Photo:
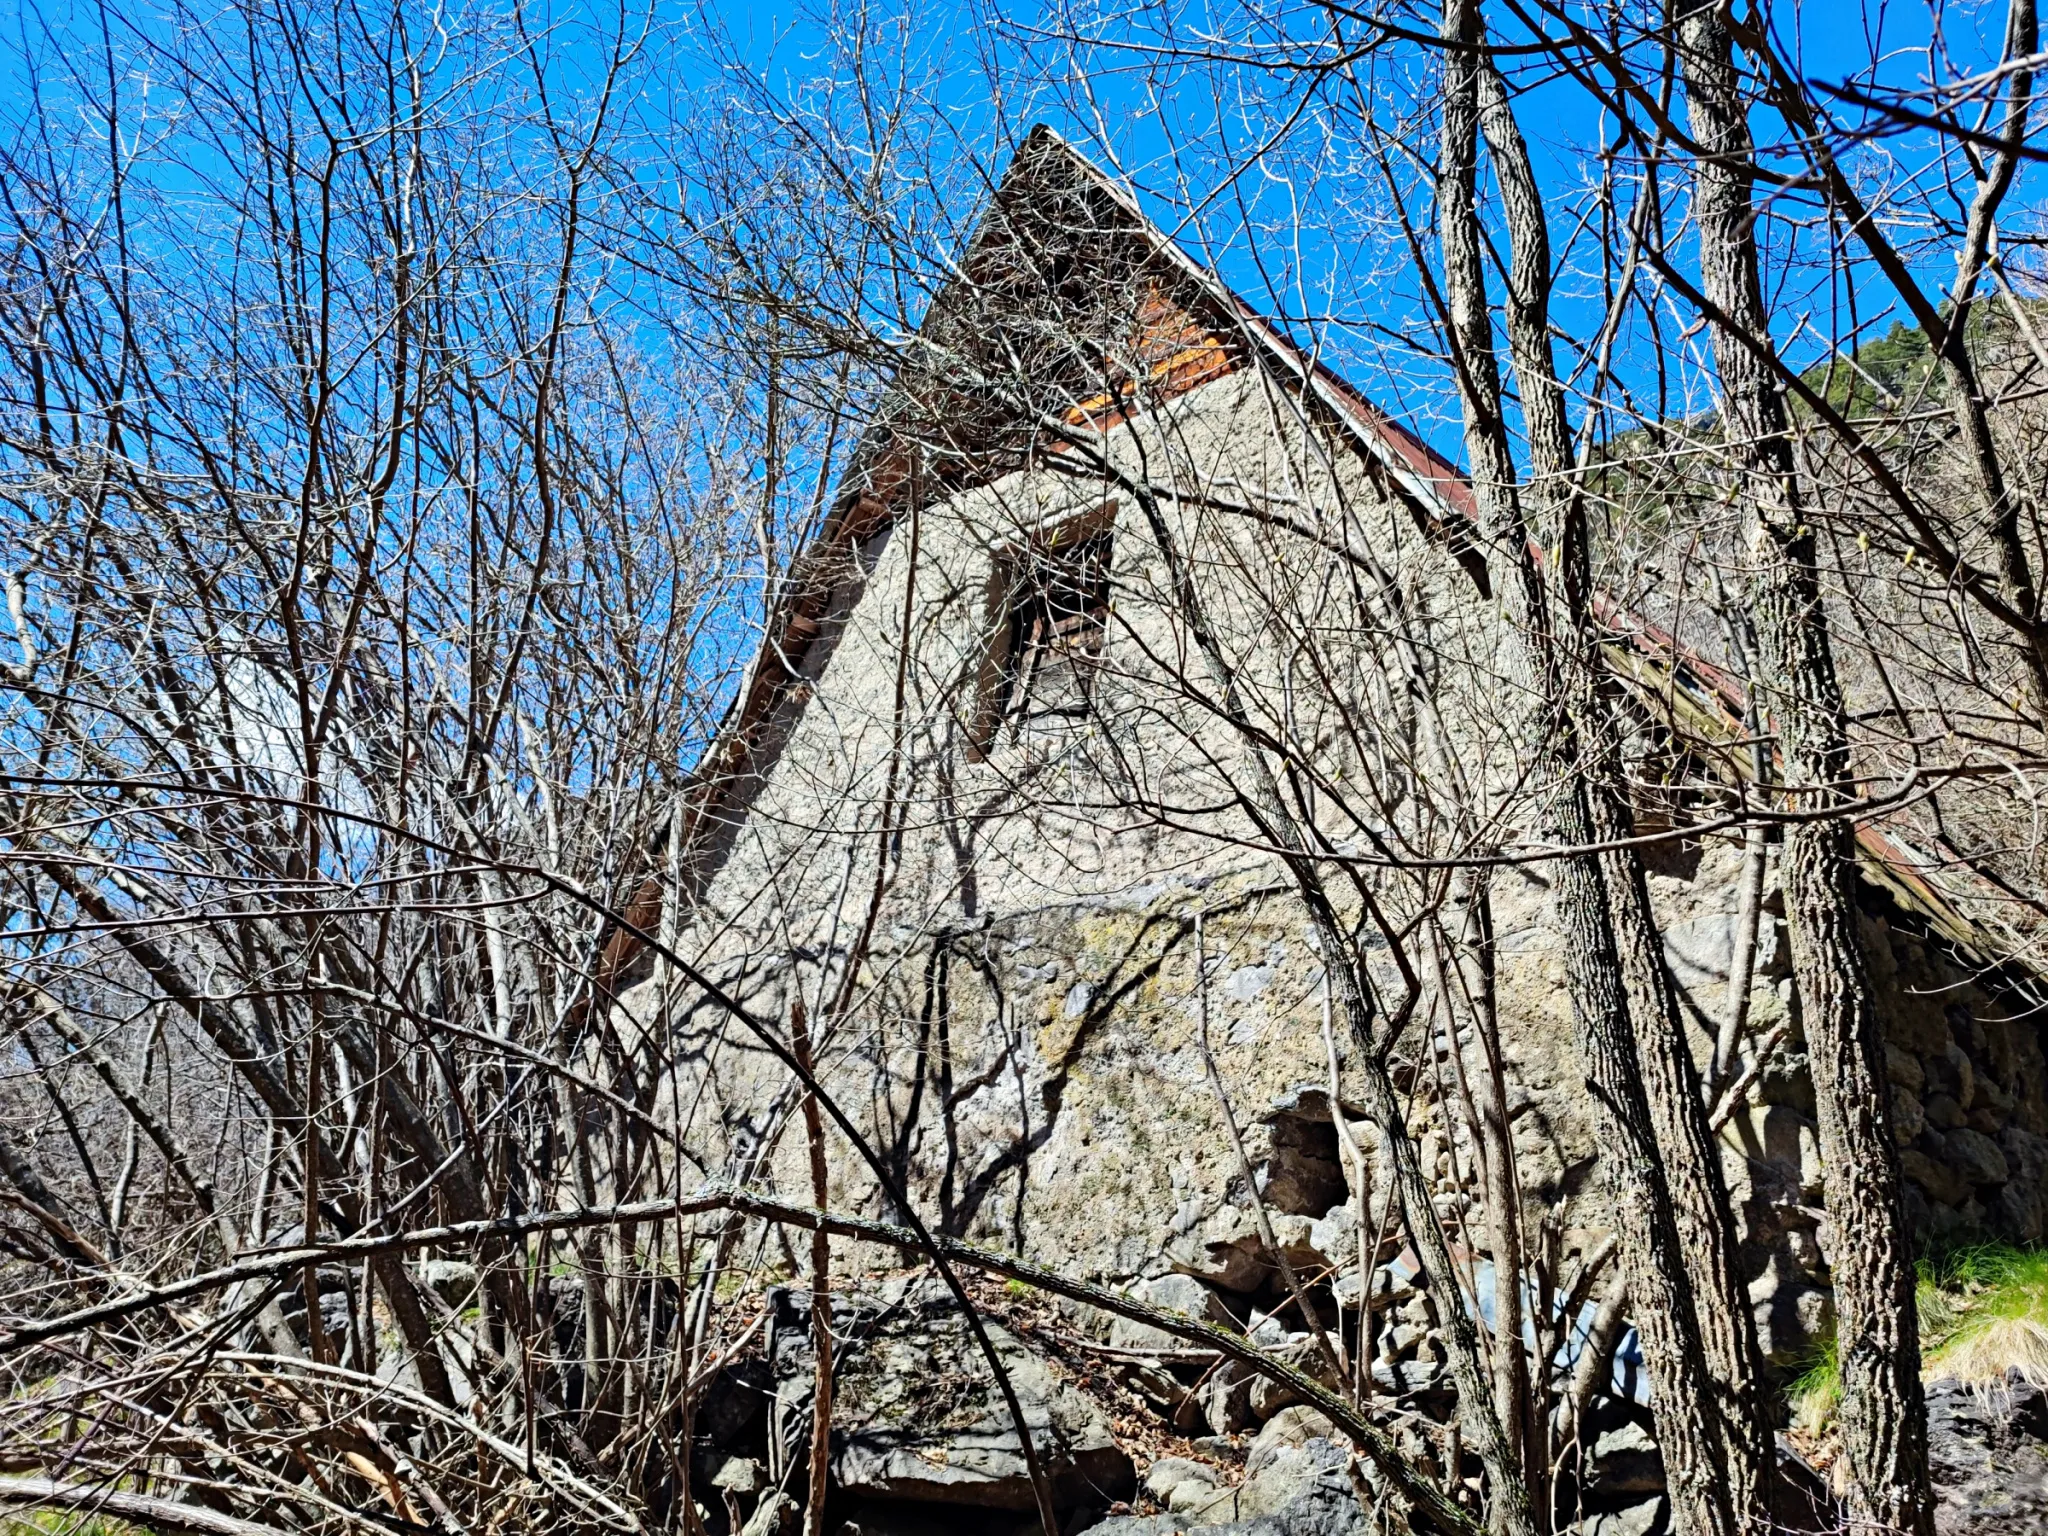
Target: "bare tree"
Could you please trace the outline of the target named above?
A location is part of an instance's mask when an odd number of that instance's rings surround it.
[[[870,8],[818,21],[830,62],[785,94],[713,30],[672,75],[681,32],[653,11],[573,34],[517,6],[434,28],[327,7],[136,20],[30,45],[4,147],[0,524],[11,632],[0,831],[10,915],[0,1142],[6,1448],[50,1473],[0,1495],[205,1532],[562,1520],[617,1529],[704,1529],[698,1408],[763,1328],[770,1280],[807,1278],[813,1369],[772,1490],[822,1530],[832,1467],[834,1241],[918,1253],[942,1270],[1014,1424],[1042,1523],[1059,1520],[1041,1450],[963,1274],[998,1273],[1172,1333],[1323,1408],[1384,1494],[1443,1532],[1556,1530],[1623,1317],[1641,1325],[1680,1523],[1699,1533],[1761,1529],[1777,1496],[1768,1393],[1717,1136],[1794,1028],[1748,1031],[1750,952],[1731,963],[1726,1028],[1698,1063],[1645,868],[1658,844],[1726,835],[1746,842],[1738,947],[1754,948],[1770,837],[1781,838],[1801,1031],[1821,1112],[1853,1520],[1929,1528],[1908,1222],[1854,878],[1878,823],[1970,846],[2022,910],[2041,909],[2025,786],[2045,696],[2030,402],[2048,365],[2020,261],[2036,19],[2016,0],[1996,67],[1919,91],[1802,81],[1771,21],[1454,0],[1437,11],[1238,8],[1195,44],[1178,7],[1030,36],[988,22],[988,142],[963,153],[948,92],[918,73],[911,25]],[[1271,1350],[1034,1260],[1029,1199],[1086,1039],[1119,998],[1172,984],[1193,998],[1215,1126],[1303,1336]],[[1329,1019],[1327,1113],[1351,1157],[1358,1298],[1288,1260],[1235,1107],[1251,1089],[1207,1032],[1210,946],[1270,920],[1310,932]],[[1615,1240],[1566,1248],[1563,1217],[1523,1198],[1496,919],[1516,879],[1554,909]],[[999,931],[1024,898],[1100,894],[1131,850],[1151,869],[1224,871],[1147,916],[1062,1038],[1033,1034]],[[1153,117],[1150,166],[1119,179],[1014,114],[1052,100],[1088,122],[1103,49],[1249,106],[1206,123]],[[1324,352],[1362,356],[1308,289],[1323,217],[1413,306],[1359,326],[1461,473],[1334,378]],[[1372,1277],[1405,1240],[1456,1391],[1454,1422],[1423,1427],[1374,1394]],[[1792,331],[1767,293],[1791,269],[1866,299],[1881,282],[1919,325],[1928,365],[1873,394],[1850,321]],[[1858,167],[1896,129],[1967,195],[1958,220],[1920,190],[1879,209]],[[1583,185],[1556,175],[1527,134],[1544,89],[1607,114]],[[1945,308],[1884,217],[1909,202],[1957,262]],[[1253,277],[1299,334],[1257,315],[1144,214]],[[2040,932],[2006,910],[1986,964],[2029,954]],[[1755,652],[1719,579],[1754,582]]]

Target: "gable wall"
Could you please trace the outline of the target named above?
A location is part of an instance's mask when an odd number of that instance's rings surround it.
[[[1304,915],[1232,797],[1241,748],[1222,722],[1130,480],[1176,487],[1184,499],[1163,509],[1256,719],[1307,744],[1347,798],[1316,802],[1326,832],[1359,853],[1381,838],[1414,855],[1450,851],[1452,799],[1510,828],[1532,815],[1491,608],[1350,450],[1298,424],[1263,376],[1248,370],[1205,385],[1104,435],[1117,475],[1081,474],[1075,454],[907,514],[860,551],[866,586],[682,943],[763,1017],[780,1020],[800,994],[814,1019],[830,1019],[845,955],[865,951],[858,988],[826,1043],[828,1080],[939,1225],[1122,1282],[1169,1265],[1247,1195],[1203,1052],[1203,1034],[1271,1198],[1312,1215],[1343,1194],[1342,1172],[1290,1152],[1313,1119],[1272,1113],[1328,1079],[1318,962]],[[2047,1120],[2039,1042],[1986,992],[1875,909],[1867,933],[1884,992],[1918,1222],[1933,1232],[1979,1225],[2038,1235]],[[1091,724],[977,758],[968,740],[987,640],[990,562],[1031,528],[1116,502],[1115,611]],[[1525,1196],[1559,1210],[1569,1246],[1596,1244],[1604,1228],[1558,950],[1540,870],[1508,867],[1495,877],[1504,1030]],[[1729,1129],[1729,1170],[1755,1236],[1747,1256],[1768,1346],[1789,1355],[1826,1321],[1825,1263],[1816,1238],[1818,1178],[1796,1027],[1784,1058]],[[717,1171],[768,1148],[767,1175],[807,1192],[784,1073],[755,1045],[659,976],[629,998],[631,1017],[681,1044],[690,1068],[670,1087],[671,1110],[701,1166]],[[1651,883],[1703,1054],[1723,1008],[1738,849],[1713,841],[1661,855]],[[1416,1121],[1452,1206],[1469,1191],[1470,1147],[1431,1102],[1458,1092],[1440,1020],[1422,1020],[1399,1048],[1418,1082]],[[1791,1003],[1782,932],[1768,931],[1750,1012],[1760,1033]],[[872,1182],[841,1155],[839,1201],[873,1209]],[[1398,913],[1405,882],[1366,868]]]

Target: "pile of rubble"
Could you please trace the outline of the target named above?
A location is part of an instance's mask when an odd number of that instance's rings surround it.
[[[949,1529],[962,1506],[982,1511],[992,1536],[1011,1525],[1036,1527],[1035,1500],[1015,1425],[957,1305],[942,1283],[921,1274],[896,1277],[867,1294],[833,1296],[834,1374],[832,1507],[838,1527],[864,1535],[912,1536]],[[769,1332],[763,1355],[734,1365],[706,1401],[695,1486],[714,1489],[725,1508],[696,1499],[709,1529],[751,1536],[785,1536],[799,1527],[815,1370],[809,1293],[782,1288],[770,1294]],[[1065,1377],[1051,1360],[997,1320],[984,1319],[1062,1511],[1102,1510],[1133,1496],[1136,1471],[1101,1404]]]
[[[1405,1531],[1399,1500],[1381,1500],[1381,1476],[1313,1406],[1243,1362],[1163,1329],[1082,1307],[1006,1305],[984,1312],[986,1328],[1019,1401],[1069,1536],[1324,1536]],[[1439,1320],[1399,1242],[1363,1238],[1351,1207],[1338,1203],[1314,1218],[1274,1208],[1183,1209],[1154,1276],[1129,1285],[1134,1300],[1239,1334],[1298,1373],[1342,1393],[1331,1356],[1341,1350],[1369,1366],[1370,1392],[1410,1466],[1478,1511],[1481,1484],[1475,1458],[1460,1450]],[[843,1536],[936,1536],[961,1529],[964,1510],[984,1536],[1020,1536],[1037,1530],[1034,1495],[1013,1421],[954,1298],[922,1270],[832,1297],[835,1397],[827,1529]],[[699,1412],[692,1488],[712,1536],[793,1536],[801,1524],[815,1363],[807,1292],[775,1290],[763,1351],[731,1366]],[[1604,1328],[1584,1302],[1560,1364],[1567,1374],[1596,1384],[1555,1487],[1559,1524],[1587,1536],[1660,1536],[1671,1524],[1663,1464],[1654,1436],[1647,1376],[1631,1330]],[[2048,1521],[2048,1397],[2018,1381],[2004,1394],[1930,1386],[1931,1441],[1945,1536]],[[1324,1177],[1312,1120],[1282,1121],[1267,1174],[1302,1186],[1276,1191],[1294,1204],[1344,1190]],[[1471,1279],[1482,1311],[1491,1319],[1492,1267],[1475,1255]],[[1282,1277],[1290,1268],[1311,1318]]]
[[[985,1324],[1014,1388],[1068,1529],[1124,1536],[1181,1531],[1228,1536],[1328,1536],[1366,1528],[1379,1503],[1379,1470],[1358,1459],[1325,1417],[1246,1364],[1147,1325],[1077,1307],[1059,1315],[1052,1340],[990,1317]],[[921,1272],[831,1300],[835,1346],[831,1528],[862,1536],[912,1536],[958,1528],[959,1510],[971,1506],[992,1536],[1036,1528],[1034,1497],[1013,1423],[957,1306],[942,1284]],[[1350,1347],[1369,1341],[1374,1396],[1400,1411],[1397,1438],[1411,1464],[1477,1503],[1477,1468],[1440,1429],[1453,1410],[1437,1323],[1402,1254],[1361,1268],[1357,1227],[1342,1207],[1315,1221],[1274,1212],[1268,1230],[1308,1290],[1322,1328]],[[695,1485],[710,1529],[735,1536],[780,1536],[798,1523],[815,1367],[808,1293],[785,1288],[771,1293],[770,1327],[762,1357],[735,1366],[703,1411]],[[1230,1207],[1189,1225],[1169,1250],[1173,1271],[1131,1287],[1135,1299],[1240,1333],[1305,1375],[1341,1390],[1312,1329],[1288,1326],[1276,1254],[1248,1213]],[[1600,1397],[1576,1498],[1600,1536],[1646,1536],[1663,1526],[1662,1473],[1644,1406],[1625,1390]],[[1151,1434],[1130,1434],[1118,1410],[1151,1423]],[[1134,1448],[1150,1463],[1141,1481]]]

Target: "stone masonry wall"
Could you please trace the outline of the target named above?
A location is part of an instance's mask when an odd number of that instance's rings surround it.
[[[1102,504],[1103,488],[1038,472],[930,508],[862,553],[843,634],[817,665],[805,714],[680,942],[767,1020],[800,995],[823,1017],[845,956],[864,947],[857,1004],[826,1041],[827,1080],[940,1226],[1122,1284],[1165,1273],[1201,1235],[1238,1220],[1250,1197],[1204,1054],[1204,1037],[1269,1204],[1308,1220],[1345,1199],[1345,1168],[1327,1110],[1331,1052],[1346,1066],[1344,1029],[1326,1045],[1320,960],[1279,863],[1259,851],[1231,791],[1232,737],[1184,687],[1188,654],[1141,522],[1117,511],[1117,620],[1093,718],[1064,734],[982,755],[967,738],[986,636],[990,554],[1034,521]],[[1182,506],[1175,514],[1256,703],[1356,783],[1391,835],[1422,838],[1435,814],[1430,786],[1454,771],[1487,813],[1511,816],[1526,794],[1492,651],[1497,619],[1450,558],[1378,490],[1372,467],[1282,423],[1253,381],[1208,385],[1159,422],[1118,429],[1110,451],[1175,484],[1285,486],[1290,504],[1339,501],[1389,583],[1363,594],[1322,547],[1253,544]],[[1872,891],[1865,923],[1916,1227],[1935,1242],[1978,1231],[2041,1237],[2048,1152],[2048,1080],[2036,1023]],[[1515,867],[1494,880],[1502,1018],[1523,1197],[1555,1217],[1565,1253],[1591,1251],[1606,1232],[1555,927],[1540,869]],[[1744,1256],[1768,1352],[1788,1362],[1828,1323],[1825,1214],[1797,1019],[1725,1136],[1728,1171],[1750,1233]],[[806,1193],[785,1073],[743,1032],[660,973],[628,998],[628,1021],[679,1045],[688,1068],[669,1085],[667,1108],[697,1166],[777,1178]],[[1662,845],[1650,882],[1701,1060],[1724,1008],[1740,847],[1719,838]],[[1455,1219],[1474,1188],[1456,1081],[1471,1049],[1419,1016],[1398,1048],[1443,1209]],[[1793,1008],[1782,923],[1766,922],[1750,1009],[1752,1042]],[[1407,644],[1435,683],[1422,705],[1385,658]],[[873,1209],[872,1181],[841,1157],[839,1200]],[[1289,680],[1306,636],[1327,663],[1315,690]],[[1449,722],[1450,764],[1416,719],[1426,707]]]

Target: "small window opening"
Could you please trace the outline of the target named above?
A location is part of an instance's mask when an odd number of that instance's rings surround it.
[[[975,746],[984,753],[1006,734],[1014,735],[1038,723],[1085,717],[1106,643],[1109,612],[1113,506],[1088,516],[1069,520],[998,556],[990,588],[991,642],[980,679]]]

